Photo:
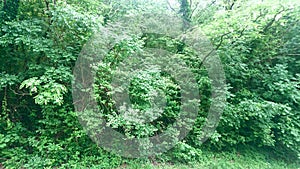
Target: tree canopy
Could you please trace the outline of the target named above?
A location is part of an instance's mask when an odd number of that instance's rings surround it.
[[[153,160],[189,162],[200,158],[203,150],[212,152],[229,151],[239,152],[243,149],[256,149],[268,152],[270,156],[290,163],[299,160],[300,155],[300,8],[297,1],[265,0],[258,1],[250,0],[171,0],[167,1],[129,0],[2,0],[0,5],[0,164],[7,168],[51,168],[55,167],[68,168],[78,167],[89,168],[116,168],[128,160],[97,145],[79,120],[72,93],[72,84],[77,60],[85,51],[91,52],[88,47],[99,34],[97,53],[105,43],[108,49],[102,62],[93,64],[94,81],[93,92],[100,114],[106,121],[108,126],[130,138],[149,138],[161,133],[174,124],[182,109],[182,88],[172,75],[150,66],[137,74],[124,74],[113,76],[121,63],[129,57],[133,68],[138,62],[132,56],[140,57],[154,54],[146,49],[162,49],[180,59],[193,73],[197,89],[196,94],[200,96],[197,102],[197,115],[185,138],[177,141],[174,133],[170,133],[174,138],[175,146],[164,153],[145,158]],[[214,131],[206,138],[203,129],[208,118],[209,109],[214,102],[212,90],[214,82],[210,77],[209,67],[202,65],[206,63],[223,68],[226,81],[225,89],[226,101],[222,115],[215,119]],[[133,108],[148,116],[140,115],[133,121],[126,119],[116,107],[117,103],[113,95],[114,87],[112,83],[114,77],[120,77],[115,80],[125,80],[132,77],[128,91]],[[194,30],[201,30],[203,36],[197,37],[199,41],[208,44],[198,51],[208,51],[204,58],[196,54],[198,49],[188,43],[188,36],[194,36]],[[157,97],[164,101],[165,109],[159,112],[153,104],[151,98]],[[179,65],[172,61],[171,55],[164,55],[160,62],[175,64],[174,69]],[[214,65],[211,58],[213,54],[220,59],[221,65]],[[156,120],[145,123],[139,123],[140,117]],[[113,45],[108,43],[110,38],[118,39]],[[124,32],[110,31],[116,27]],[[173,36],[182,31],[180,38]],[[148,27],[140,27],[140,22]],[[123,110],[129,114],[132,110]],[[187,105],[193,106],[196,101]],[[206,142],[200,141],[205,137]]]

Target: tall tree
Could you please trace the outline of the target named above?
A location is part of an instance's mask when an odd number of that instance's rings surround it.
[[[188,1],[189,0],[180,0],[180,8],[179,13],[181,16],[183,20],[183,29],[184,31],[188,29],[191,25],[191,7]]]

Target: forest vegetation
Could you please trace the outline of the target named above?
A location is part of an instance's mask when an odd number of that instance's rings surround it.
[[[164,168],[300,168],[300,10],[299,1],[262,0],[44,0],[0,0],[0,168]],[[153,117],[159,116],[156,120],[146,123],[125,120],[116,109],[112,94],[113,87],[111,83],[113,74],[122,61],[138,52],[144,53],[149,49],[162,49],[179,58],[193,73],[200,102],[197,106],[197,116],[187,135],[181,140],[174,137],[175,145],[167,151],[147,157],[133,158],[123,157],[117,153],[109,151],[95,143],[78,117],[80,113],[74,105],[74,76],[76,64],[95,36],[100,35],[99,44],[108,42],[107,38],[119,36],[120,32],[104,31],[115,27],[129,31],[109,48],[101,63],[95,63],[93,69],[95,75],[93,88],[94,98],[101,115],[107,122],[108,126],[130,138],[147,138],[162,132],[174,123],[179,114],[181,97],[179,84],[168,74],[163,74],[159,69],[146,69],[130,81],[129,96],[134,106],[142,112],[149,112]],[[226,101],[220,105],[223,109],[221,114],[212,122],[216,124],[212,133],[204,139],[203,125],[207,119],[212,103],[212,82],[208,68],[203,64],[211,62],[211,52],[219,59],[226,80],[223,90]],[[206,39],[213,50],[203,58],[199,58],[194,48],[182,39],[173,37],[165,33],[181,32],[187,36],[196,29],[202,32],[199,42]],[[157,115],[149,100],[154,91],[164,91],[166,106],[161,115]],[[149,26],[149,31],[142,32],[143,28],[139,27],[142,22]],[[153,16],[164,16],[160,22]],[[131,74],[125,74],[119,79],[126,79]],[[160,56],[168,63],[169,56]],[[168,27],[159,27],[163,21]],[[153,34],[150,29],[161,31]],[[203,45],[203,50],[211,48]],[[101,45],[96,49],[102,49]]]

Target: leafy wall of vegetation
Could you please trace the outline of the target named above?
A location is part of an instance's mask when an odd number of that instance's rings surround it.
[[[182,56],[195,72],[201,96],[200,110],[196,122],[188,136],[171,150],[156,158],[186,162],[199,159],[203,148],[211,151],[222,150],[238,150],[242,147],[255,147],[269,151],[277,157],[292,161],[300,158],[300,19],[300,8],[292,3],[268,1],[254,3],[246,0],[236,0],[230,1],[220,0],[209,2],[202,8],[197,1],[191,4],[187,1],[182,0],[178,9],[180,15],[193,26],[199,26],[210,39],[221,59],[225,70],[227,83],[227,104],[218,127],[214,134],[204,145],[200,145],[201,129],[210,105],[210,81],[204,68],[200,64],[187,46],[182,46],[181,42],[175,41],[166,36],[153,37],[149,35],[138,37],[132,34],[133,40],[120,43],[109,55],[107,62],[113,63],[118,55],[125,57],[132,51],[141,50],[146,47],[161,47]],[[108,24],[127,14],[144,11],[153,12],[167,10],[159,6],[152,6],[153,2],[134,3],[130,1],[56,0],[5,0],[0,2],[0,163],[9,168],[37,168],[58,166],[64,168],[95,165],[99,168],[110,168],[118,166],[127,160],[105,151],[92,142],[83,130],[77,118],[72,99],[72,71],[77,58],[83,46],[99,28]],[[173,93],[169,98],[170,103],[166,113],[154,124],[140,126],[126,123],[121,120],[112,124],[122,132],[129,135],[139,137],[150,136],[165,128],[156,124],[171,124],[178,108],[176,101],[177,85],[167,77],[159,78],[157,74],[152,72],[152,76],[142,75],[133,82],[132,100],[137,100],[141,109],[148,109],[144,95],[155,87]],[[100,108],[107,110],[104,114],[109,115],[111,108],[102,100],[106,94],[101,87],[109,82],[105,77],[111,69],[103,66],[98,72],[96,90]],[[153,86],[144,90],[140,89],[150,84]],[[171,7],[171,11],[176,11],[177,7]]]

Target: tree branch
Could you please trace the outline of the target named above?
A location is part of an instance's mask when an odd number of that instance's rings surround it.
[[[267,32],[269,28],[273,25],[276,20],[277,16],[281,14],[283,12],[287,10],[283,9],[281,10],[277,13],[276,13],[272,19],[264,28],[261,33],[263,33]]]
[[[216,48],[211,50],[203,59],[200,65],[200,68],[202,66],[207,59],[212,53],[220,48],[223,42],[224,37],[230,34],[232,32],[228,32],[226,33],[222,35],[221,35],[219,44],[218,44]]]
[[[14,90],[10,87],[9,86],[9,90],[13,92],[15,95],[24,96],[30,96],[30,93],[19,93]]]
[[[192,16],[196,10],[199,6],[200,2],[198,2],[195,7],[196,8],[192,9],[191,13]],[[192,6],[191,4],[191,9],[192,7]]]
[[[221,46],[223,42],[224,37],[230,34],[232,32],[228,32],[226,33],[222,35],[221,35],[219,44],[217,46],[215,50],[218,50]]]
[[[47,10],[49,13],[50,9],[49,2],[46,0],[44,0],[44,1],[46,5]]]
[[[203,9],[199,12],[203,12],[208,8],[215,4],[216,0],[213,0],[210,4],[205,7],[205,9]],[[192,17],[197,9],[198,9],[200,3],[201,2],[197,3],[196,7],[191,11],[191,15]]]
[[[233,0],[232,4],[230,5],[229,10],[233,10],[233,8],[237,0]]]
[[[176,11],[171,5],[169,1],[170,0],[166,0],[168,4],[168,5],[172,11],[176,12]]]
[[[300,54],[286,54],[289,56],[300,56]]]

